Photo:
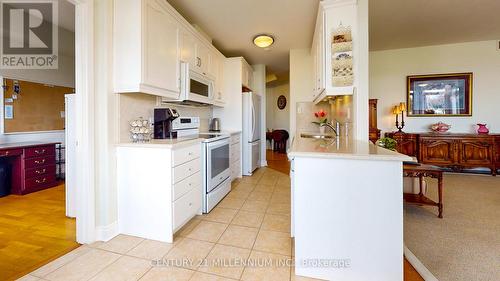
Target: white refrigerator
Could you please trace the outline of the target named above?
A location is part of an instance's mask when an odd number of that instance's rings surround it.
[[[252,175],[253,171],[257,169],[260,165],[261,130],[261,97],[251,92],[243,92],[243,130],[242,135],[243,139],[242,143],[243,147],[243,175]]]

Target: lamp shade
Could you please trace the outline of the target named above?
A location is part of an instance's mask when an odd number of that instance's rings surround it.
[[[402,101],[399,105],[399,111],[402,112],[406,111],[406,104],[403,102]]]

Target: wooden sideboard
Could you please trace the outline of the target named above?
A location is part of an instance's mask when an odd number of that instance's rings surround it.
[[[373,142],[374,144],[380,137],[380,129],[378,129],[377,120],[377,99],[370,99],[369,102],[369,140]]]
[[[500,167],[500,135],[493,134],[491,135],[466,134],[445,133],[441,134],[435,133],[396,133],[386,133],[386,136],[393,138],[397,141],[397,148],[398,152],[412,156],[417,157],[419,162],[421,163],[450,168],[454,171],[460,172],[464,169],[471,168],[489,168],[494,177]]]
[[[22,195],[52,187],[57,184],[56,177],[56,143],[27,143],[0,144],[0,161],[7,161],[11,167],[11,193],[14,194]]]

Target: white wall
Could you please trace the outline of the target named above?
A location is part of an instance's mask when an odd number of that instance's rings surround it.
[[[294,49],[290,50],[290,100],[289,98],[290,106],[290,139],[292,140],[295,134],[297,107],[297,103],[302,102],[310,102],[312,98],[313,81],[312,80],[312,58],[310,54],[310,48],[306,49]]]
[[[475,132],[475,123],[487,123],[491,132],[500,132],[500,53],[497,49],[497,41],[474,42],[403,49],[370,52],[370,98],[378,98],[378,127],[383,131],[393,131],[395,119],[390,112],[391,107],[400,102],[406,102],[406,75],[469,72],[473,72],[473,76],[472,117],[419,117],[405,118],[405,132],[427,132],[429,125],[441,121],[452,125],[451,132]]]
[[[267,120],[266,125],[267,129],[282,129],[286,130],[290,133],[290,86],[289,83],[270,88],[267,88],[267,107],[266,111],[267,115]],[[278,97],[282,95],[285,96],[287,101],[286,107],[282,110],[278,108],[277,103]]]
[[[120,142],[131,142],[129,128],[130,130],[129,121],[142,117],[147,120],[153,117],[153,110],[156,106],[156,96],[140,93],[132,93],[128,94],[119,94],[120,112],[119,118]],[[179,112],[180,116],[196,116],[200,117],[200,131],[208,131],[209,127],[209,122],[212,117],[213,111],[212,107],[194,107],[180,106],[172,104],[161,106],[164,107],[174,108]]]

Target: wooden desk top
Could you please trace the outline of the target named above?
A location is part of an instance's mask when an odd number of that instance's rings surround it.
[[[22,148],[26,148],[40,146],[51,145],[55,145],[60,143],[58,142],[18,142],[16,143],[8,143],[0,144],[0,150],[17,148],[16,149]]]

